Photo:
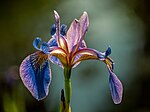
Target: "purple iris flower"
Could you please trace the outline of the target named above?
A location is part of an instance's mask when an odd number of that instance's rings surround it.
[[[55,20],[55,24],[52,27],[51,32],[52,38],[47,42],[43,42],[41,43],[41,39],[40,38],[36,38],[33,43],[33,45],[38,51],[26,57],[21,64],[20,69],[20,75],[22,80],[24,84],[31,93],[37,100],[41,100],[45,98],[48,95],[49,87],[52,77],[49,62],[51,62],[57,65],[58,65],[64,69],[69,68],[71,69],[76,67],[81,61],[88,60],[96,60],[101,61],[105,63],[108,69],[110,75],[109,76],[109,84],[111,92],[112,98],[115,104],[119,104],[121,102],[122,98],[123,88],[121,82],[114,73],[113,71],[114,67],[114,63],[112,59],[108,56],[111,54],[111,50],[110,46],[105,52],[100,52],[94,49],[88,48],[87,47],[85,42],[84,39],[86,33],[89,25],[89,21],[87,12],[83,13],[79,20],[75,19],[73,21],[70,26],[68,30],[67,31],[67,26],[63,24],[61,26],[60,23],[60,17],[56,11],[54,11]],[[39,46],[40,42],[41,44],[40,47]]]

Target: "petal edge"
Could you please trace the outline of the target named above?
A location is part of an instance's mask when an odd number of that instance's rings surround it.
[[[112,98],[114,103],[117,104],[121,103],[122,99],[123,89],[122,83],[121,82],[118,78],[110,69],[111,68],[108,68],[110,75],[109,80],[109,84],[111,92]]]
[[[35,49],[40,50],[38,46],[41,41],[41,38],[38,37],[34,39],[36,40],[33,41],[33,45]]]
[[[48,62],[47,58],[41,57],[46,55],[40,51],[41,52],[37,52],[30,55],[26,57],[23,61],[20,66],[20,76],[26,88],[30,91],[34,98],[38,99],[36,100],[41,100],[45,98],[48,94],[49,88],[48,90],[51,80],[51,72]]]

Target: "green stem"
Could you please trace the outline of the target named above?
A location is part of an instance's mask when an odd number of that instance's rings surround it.
[[[64,72],[65,82],[65,91],[66,105],[66,110],[65,108],[66,112],[71,112],[70,106],[71,92],[72,92],[71,87],[71,78],[70,80],[71,72],[71,68],[64,68]]]
[[[69,103],[70,103],[71,93],[71,79],[65,79],[65,88],[66,98],[66,102]]]

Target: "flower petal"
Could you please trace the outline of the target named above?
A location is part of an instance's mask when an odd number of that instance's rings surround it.
[[[60,34],[63,36],[65,36],[67,31],[67,25],[63,24],[62,23],[60,30]],[[51,30],[50,34],[53,35],[56,33],[56,24],[53,24]]]
[[[72,23],[67,33],[67,41],[69,49],[69,52],[73,52],[77,51],[79,47],[80,47],[86,33],[89,25],[89,21],[88,16],[86,12],[84,12],[82,16],[81,16],[79,20],[77,20],[75,19]]]
[[[79,50],[84,49],[82,48],[87,48],[85,41],[83,40],[79,48]],[[79,54],[75,56],[74,62],[76,62],[82,55],[83,54]],[[73,64],[73,68],[77,67],[80,63],[81,62],[77,62],[74,66]]]
[[[49,54],[50,53],[50,49],[49,45],[45,42],[43,42],[40,47],[40,48],[45,54]]]
[[[63,66],[61,62],[57,57],[53,56],[49,56],[49,60],[53,63],[63,68]],[[51,47],[57,47],[58,46],[55,35],[53,35],[53,37],[48,41],[48,45]],[[64,49],[67,47],[65,46],[66,44],[66,41],[64,36],[60,37],[63,38],[61,40],[61,44],[63,47],[63,41],[65,43],[64,45]]]
[[[57,65],[62,68],[63,68],[63,66],[59,59],[58,58],[54,56],[50,56],[49,59],[51,62]]]
[[[82,40],[81,45],[80,43],[79,49],[86,48],[87,48],[86,44],[84,40]]]
[[[48,95],[49,87],[51,80],[52,76],[51,78],[51,72],[47,58],[47,55],[40,51],[37,52],[32,54],[25,58],[21,64],[20,69],[20,75],[22,80],[24,84],[31,93],[37,100],[41,100],[45,98]]]
[[[56,25],[56,38],[58,46],[60,46],[60,17],[58,13],[54,10],[54,14]]]
[[[60,17],[56,11],[54,11],[54,13],[56,24],[56,32],[55,36],[57,41],[58,47],[65,49],[67,51],[68,50],[67,43],[65,38],[60,38],[64,36],[62,35],[60,35]],[[66,27],[62,26],[63,34],[66,29]]]
[[[106,57],[105,60],[102,61],[112,70],[114,69],[114,65],[115,65],[114,61],[109,57]]]
[[[108,66],[108,70],[110,75],[109,80],[109,84],[111,92],[112,98],[115,104],[117,104],[121,103],[122,99],[123,87],[121,82],[109,67]]]
[[[67,31],[67,25],[63,24],[61,25],[60,34],[64,36],[65,36]]]
[[[33,45],[35,49],[40,50],[38,46],[41,41],[41,40],[42,39],[37,37],[33,42]]]
[[[50,47],[57,46],[58,46],[57,41],[54,35],[48,42],[48,44]]]
[[[51,30],[50,34],[53,35],[56,33],[56,24],[53,24],[51,28]]]
[[[81,61],[93,59],[100,60],[105,60],[105,53],[100,52],[94,49],[88,48],[84,48],[79,50],[73,55],[72,62],[73,60],[73,66],[77,63]],[[80,54],[80,56],[76,61],[75,57],[79,56]]]
[[[79,41],[80,33],[80,25],[78,21],[78,20],[75,19],[70,26],[67,32],[67,41],[69,52],[72,52],[72,50],[75,45],[77,45],[78,39]]]
[[[63,67],[60,61],[57,57],[53,56],[50,56],[49,59],[51,62],[63,68]],[[48,41],[48,45],[51,47],[58,46],[57,42],[55,37],[53,37]]]
[[[65,51],[66,51],[58,47],[53,48],[53,50],[50,52],[50,54],[49,54],[49,59],[50,59],[50,61],[52,61],[54,64],[58,65],[63,68],[63,66],[66,66],[68,61],[67,61],[67,56]],[[62,66],[62,65],[64,65]],[[55,58],[56,57],[56,58]]]
[[[58,12],[54,10],[54,15],[56,23],[59,23],[60,21],[60,17],[58,13],[56,13]],[[56,24],[56,26],[57,26],[57,25]]]
[[[109,56],[111,53],[111,48],[109,46],[105,53],[105,57]]]
[[[80,26],[80,40],[78,41],[82,41],[87,31],[89,25],[89,21],[87,12],[83,12],[83,13],[79,20]]]

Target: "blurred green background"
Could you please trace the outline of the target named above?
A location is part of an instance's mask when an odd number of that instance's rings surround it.
[[[73,89],[71,106],[72,104],[72,112],[150,112],[150,46],[149,48],[150,40],[150,0],[62,0],[22,0],[18,1],[12,0],[2,0],[0,4],[0,77],[0,112],[59,112],[60,91],[63,87],[63,70],[57,66],[51,63],[52,73],[53,77],[48,97],[42,101],[36,101],[25,87],[22,82],[19,76],[19,66],[24,58],[28,55],[36,51],[33,47],[32,43],[35,37],[38,36],[47,41],[50,37],[50,29],[52,24],[54,23],[53,10],[57,10],[61,17],[61,23],[65,23],[69,26],[71,22],[74,18],[79,18],[83,11],[88,11],[90,22],[90,26],[87,34],[85,40],[87,43],[88,47],[94,48],[100,51],[105,51],[110,44],[112,51],[111,56],[114,60],[116,64],[115,68],[115,72],[122,82],[124,87],[123,102],[119,105],[113,104],[109,90],[108,79],[109,75],[106,68],[105,64],[97,61],[87,61],[83,62],[76,68],[72,72],[72,83]]]

